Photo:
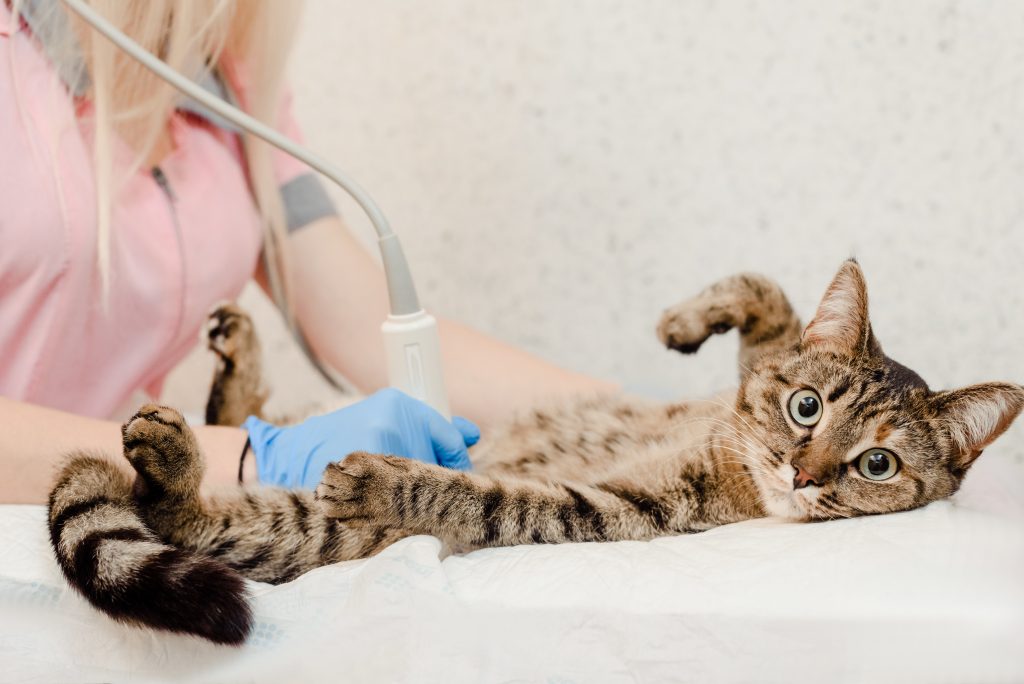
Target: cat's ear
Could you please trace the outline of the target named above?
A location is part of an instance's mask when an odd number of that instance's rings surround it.
[[[880,348],[872,333],[868,315],[868,298],[866,284],[863,274],[855,259],[850,259],[843,263],[827,290],[813,318],[802,333],[801,347],[827,349],[844,355],[855,356],[868,352],[880,352]]]
[[[966,470],[987,446],[1003,433],[1024,408],[1024,387],[1010,383],[994,382],[974,385],[965,388],[939,393],[932,400],[954,444],[956,451],[954,465],[961,471]]]

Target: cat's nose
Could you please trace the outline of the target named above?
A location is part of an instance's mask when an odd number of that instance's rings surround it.
[[[794,489],[800,489],[810,485],[821,486],[823,478],[822,476],[813,474],[809,472],[800,464],[798,460],[794,460],[792,464],[796,471],[793,481],[793,485]]]

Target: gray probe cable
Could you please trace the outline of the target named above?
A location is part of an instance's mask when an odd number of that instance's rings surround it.
[[[81,0],[60,0],[68,7],[118,47],[178,90],[204,105],[217,114],[317,170],[340,187],[356,201],[368,217],[376,232],[386,279],[391,314],[382,327],[384,334],[390,383],[409,394],[425,401],[446,417],[450,416],[441,367],[440,349],[436,321],[421,308],[410,271],[399,241],[379,207],[360,185],[326,160],[290,140],[272,128],[208,92],[141,47]]]

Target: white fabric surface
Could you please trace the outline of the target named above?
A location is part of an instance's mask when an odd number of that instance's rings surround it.
[[[692,536],[637,542],[491,549],[442,559],[440,542],[423,536],[402,541],[375,558],[322,568],[280,587],[252,584],[258,625],[244,649],[220,648],[192,638],[163,635],[121,626],[95,611],[65,585],[50,554],[41,506],[0,506],[0,677],[1,681],[350,681],[427,682],[870,681],[1024,681],[1024,470],[996,448],[981,459],[956,498],[912,513],[816,524],[795,524],[772,520],[751,521]]]

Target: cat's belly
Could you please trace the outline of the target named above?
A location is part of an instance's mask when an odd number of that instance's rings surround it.
[[[537,480],[585,483],[595,483],[616,475],[657,452],[679,455],[698,451],[714,421],[723,419],[731,408],[731,395],[708,400],[665,405],[614,395],[580,400],[548,409],[538,409],[524,415],[496,434],[485,438],[471,455],[477,471],[485,474],[511,476]]]

